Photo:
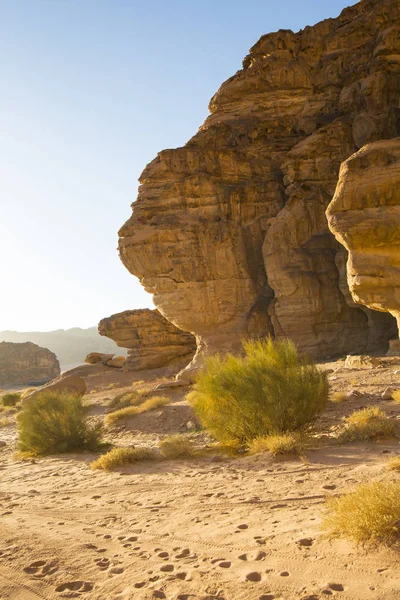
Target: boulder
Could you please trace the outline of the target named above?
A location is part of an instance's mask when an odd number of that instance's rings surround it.
[[[41,347],[29,342],[22,343],[0,342],[0,385],[9,387],[14,386],[18,386],[41,385],[57,377],[60,373],[60,366],[56,355],[46,348]]]
[[[24,396],[21,401],[23,405],[30,402],[36,398],[43,392],[54,392],[61,393],[66,392],[72,395],[80,397],[84,396],[86,392],[86,385],[85,380],[81,377],[72,375],[64,377],[62,376],[53,382],[34,391]]]
[[[113,358],[114,354],[107,354],[96,352],[92,352],[87,355],[85,359],[85,363],[91,364],[95,364],[99,362],[106,364]]]
[[[126,359],[126,357],[121,355],[119,356],[117,356],[107,361],[106,365],[110,367],[121,368],[125,365]]]
[[[128,356],[124,368],[130,370],[142,370],[159,368],[172,363],[176,365],[177,371],[187,365],[194,355],[196,348],[196,340],[192,334],[182,331],[170,322],[157,310],[142,309],[122,312],[101,320],[98,327],[100,334],[108,337],[115,341],[118,346],[128,349]]]
[[[394,340],[389,340],[389,349],[387,353],[387,356],[400,356],[400,340],[398,339],[392,339]]]
[[[300,349],[316,357],[341,354],[371,352],[380,342],[384,347],[393,334],[393,319],[384,313],[377,322],[370,318],[371,309],[358,307],[343,290],[335,255],[343,250],[328,227],[325,211],[335,191],[340,166],[359,146],[376,139],[396,137],[400,132],[398,83],[400,56],[400,4],[392,0],[365,0],[344,10],[341,15],[295,33],[287,29],[262,36],[243,61],[243,68],[225,82],[210,101],[210,116],[184,147],[162,151],[142,172],[138,198],[132,205],[132,215],[119,231],[119,249],[122,262],[153,296],[156,307],[174,325],[197,336],[197,352],[192,365],[195,369],[209,352],[240,352],[243,337],[284,336],[293,339]]]
[[[335,194],[327,210],[329,227],[339,242],[348,250],[347,279],[350,291],[355,302],[367,306],[375,311],[390,313],[400,326],[400,138],[391,140],[385,140],[369,144],[353,155],[342,164]],[[392,340],[391,349],[396,345]]]

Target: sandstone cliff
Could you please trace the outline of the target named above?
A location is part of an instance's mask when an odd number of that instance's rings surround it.
[[[180,330],[162,316],[157,310],[143,309],[122,312],[101,320],[98,327],[100,335],[106,336],[115,341],[118,346],[128,349],[128,357],[123,369],[130,370],[143,370],[157,368],[173,363],[176,367],[176,371],[186,366],[192,359],[196,349],[196,342],[193,336]]]
[[[340,170],[340,175],[335,195],[327,210],[327,215],[330,228],[340,243],[348,250],[347,277],[350,290],[355,302],[364,304],[377,311],[389,312],[396,318],[400,328],[400,138],[371,143],[344,162]]]
[[[119,254],[127,269],[138,277],[163,315],[178,327],[195,334],[199,345],[194,365],[204,352],[239,350],[242,336],[285,335],[314,356],[371,351],[393,334],[392,317],[358,308],[351,299],[342,273],[346,258],[328,227],[325,211],[335,190],[340,164],[363,145],[376,139],[396,137],[400,132],[399,88],[400,66],[400,5],[398,0],[365,0],[343,11],[337,19],[330,19],[296,33],[284,30],[261,37],[244,60],[242,69],[224,83],[210,102],[211,114],[194,137],[182,148],[160,152],[141,174],[138,199],[132,206],[132,216],[120,230]]]
[[[0,342],[0,385],[5,387],[43,384],[51,380],[60,374],[60,366],[56,355],[49,350],[38,346],[30,342],[22,343]]]

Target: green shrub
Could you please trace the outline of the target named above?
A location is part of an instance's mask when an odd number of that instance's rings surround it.
[[[103,428],[100,423],[93,424],[89,422],[87,414],[88,408],[82,404],[82,399],[68,393],[44,392],[25,405],[17,417],[19,434],[19,450],[24,453],[29,453],[35,455],[41,455],[84,450],[96,450],[101,443],[101,437]]]
[[[92,469],[96,469],[110,471],[125,465],[143,461],[155,460],[160,459],[160,455],[152,449],[146,448],[125,447],[121,448],[115,448],[104,454],[90,464]]]
[[[244,344],[245,358],[230,355],[223,357],[211,357],[206,362],[205,369],[199,373],[193,391],[187,396],[200,421],[216,439],[223,441],[234,440],[245,442],[267,435],[299,430],[311,424],[327,404],[329,389],[326,375],[318,370],[316,366],[306,359],[299,356],[293,343],[287,340],[275,342],[269,339],[263,341],[251,341]]]
[[[21,398],[21,394],[19,393],[7,393],[1,397],[1,404],[6,407],[14,406],[19,402]]]
[[[355,411],[345,419],[345,425],[343,430],[340,434],[338,439],[342,442],[347,442],[369,440],[374,440],[382,438],[389,438],[394,436],[396,432],[396,424],[388,418],[384,411],[375,406]]]
[[[184,458],[188,458],[192,457],[196,455],[196,451],[192,442],[185,436],[180,434],[166,436],[159,444],[159,446],[162,455],[166,458],[171,458],[175,459]]]
[[[119,410],[127,407],[136,405],[140,404],[143,400],[142,395],[139,391],[135,390],[130,391],[122,393],[113,398],[110,402],[108,406],[113,411]]]
[[[360,485],[353,491],[338,498],[330,499],[327,504],[328,512],[323,525],[331,537],[348,537],[358,543],[381,543],[385,545],[391,545],[399,540],[400,524],[400,482],[387,481]]]

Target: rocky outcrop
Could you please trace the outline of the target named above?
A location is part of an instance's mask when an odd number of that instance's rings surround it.
[[[45,383],[60,375],[60,366],[56,355],[49,350],[38,346],[30,342],[22,343],[0,342],[0,386],[11,387],[11,386],[36,385]]]
[[[364,304],[377,311],[390,312],[396,319],[400,327],[400,138],[392,140],[384,140],[367,145],[343,163],[335,195],[327,210],[327,215],[330,228],[338,240],[349,252],[347,264],[347,278],[350,291],[355,302]]]
[[[86,357],[84,362],[88,364],[96,364],[100,362],[102,362],[105,366],[114,356],[114,354],[107,354],[96,352],[90,352]]]
[[[190,333],[186,333],[180,330],[164,318],[158,310],[142,309],[122,312],[101,320],[99,324],[99,333],[114,340],[118,346],[128,349],[128,356],[124,368],[130,370],[145,370],[163,367],[169,364],[176,364],[176,371],[186,366],[192,358],[196,349],[195,339]]]
[[[399,89],[400,65],[400,6],[398,0],[365,0],[343,11],[337,19],[330,19],[296,33],[284,30],[261,37],[244,60],[242,69],[224,83],[210,102],[211,114],[195,136],[182,148],[160,152],[141,174],[138,199],[132,206],[132,216],[120,230],[119,253],[126,268],[138,277],[164,316],[178,327],[197,336],[198,348],[194,366],[204,352],[239,350],[243,336],[290,336],[301,349],[315,356],[369,351],[386,339],[392,324],[389,315],[372,318],[368,309],[360,310],[343,290],[336,257],[342,250],[328,228],[325,212],[335,190],[340,164],[365,143],[381,138],[391,138],[400,134]]]

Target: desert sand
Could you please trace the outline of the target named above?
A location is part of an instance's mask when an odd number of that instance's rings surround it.
[[[362,482],[400,476],[387,471],[386,461],[400,451],[399,439],[336,446],[333,437],[344,416],[359,408],[377,404],[394,419],[400,419],[400,405],[380,397],[387,386],[400,387],[400,359],[385,358],[382,366],[371,369],[345,369],[343,361],[331,362],[320,367],[333,369],[329,376],[333,391],[357,390],[363,393],[338,404],[331,403],[316,425],[322,445],[303,458],[259,456],[217,457],[175,460],[127,466],[111,473],[90,470],[89,463],[98,455],[87,453],[55,456],[22,461],[15,456],[17,436],[15,424],[0,429],[0,439],[7,443],[0,451],[0,599],[5,600],[80,598],[87,600],[141,600],[157,598],[172,600],[316,600],[331,596],[343,600],[394,600],[400,597],[399,553],[389,549],[356,547],[350,540],[327,540],[321,528],[326,499]],[[193,416],[185,400],[185,387],[158,391],[170,396],[170,404],[154,412],[134,416],[108,432],[108,438],[116,445],[155,445],[166,433],[187,432],[187,423]],[[92,415],[105,414],[110,399],[137,383],[138,375],[95,371],[87,379]],[[202,444],[204,432],[191,434]]]

